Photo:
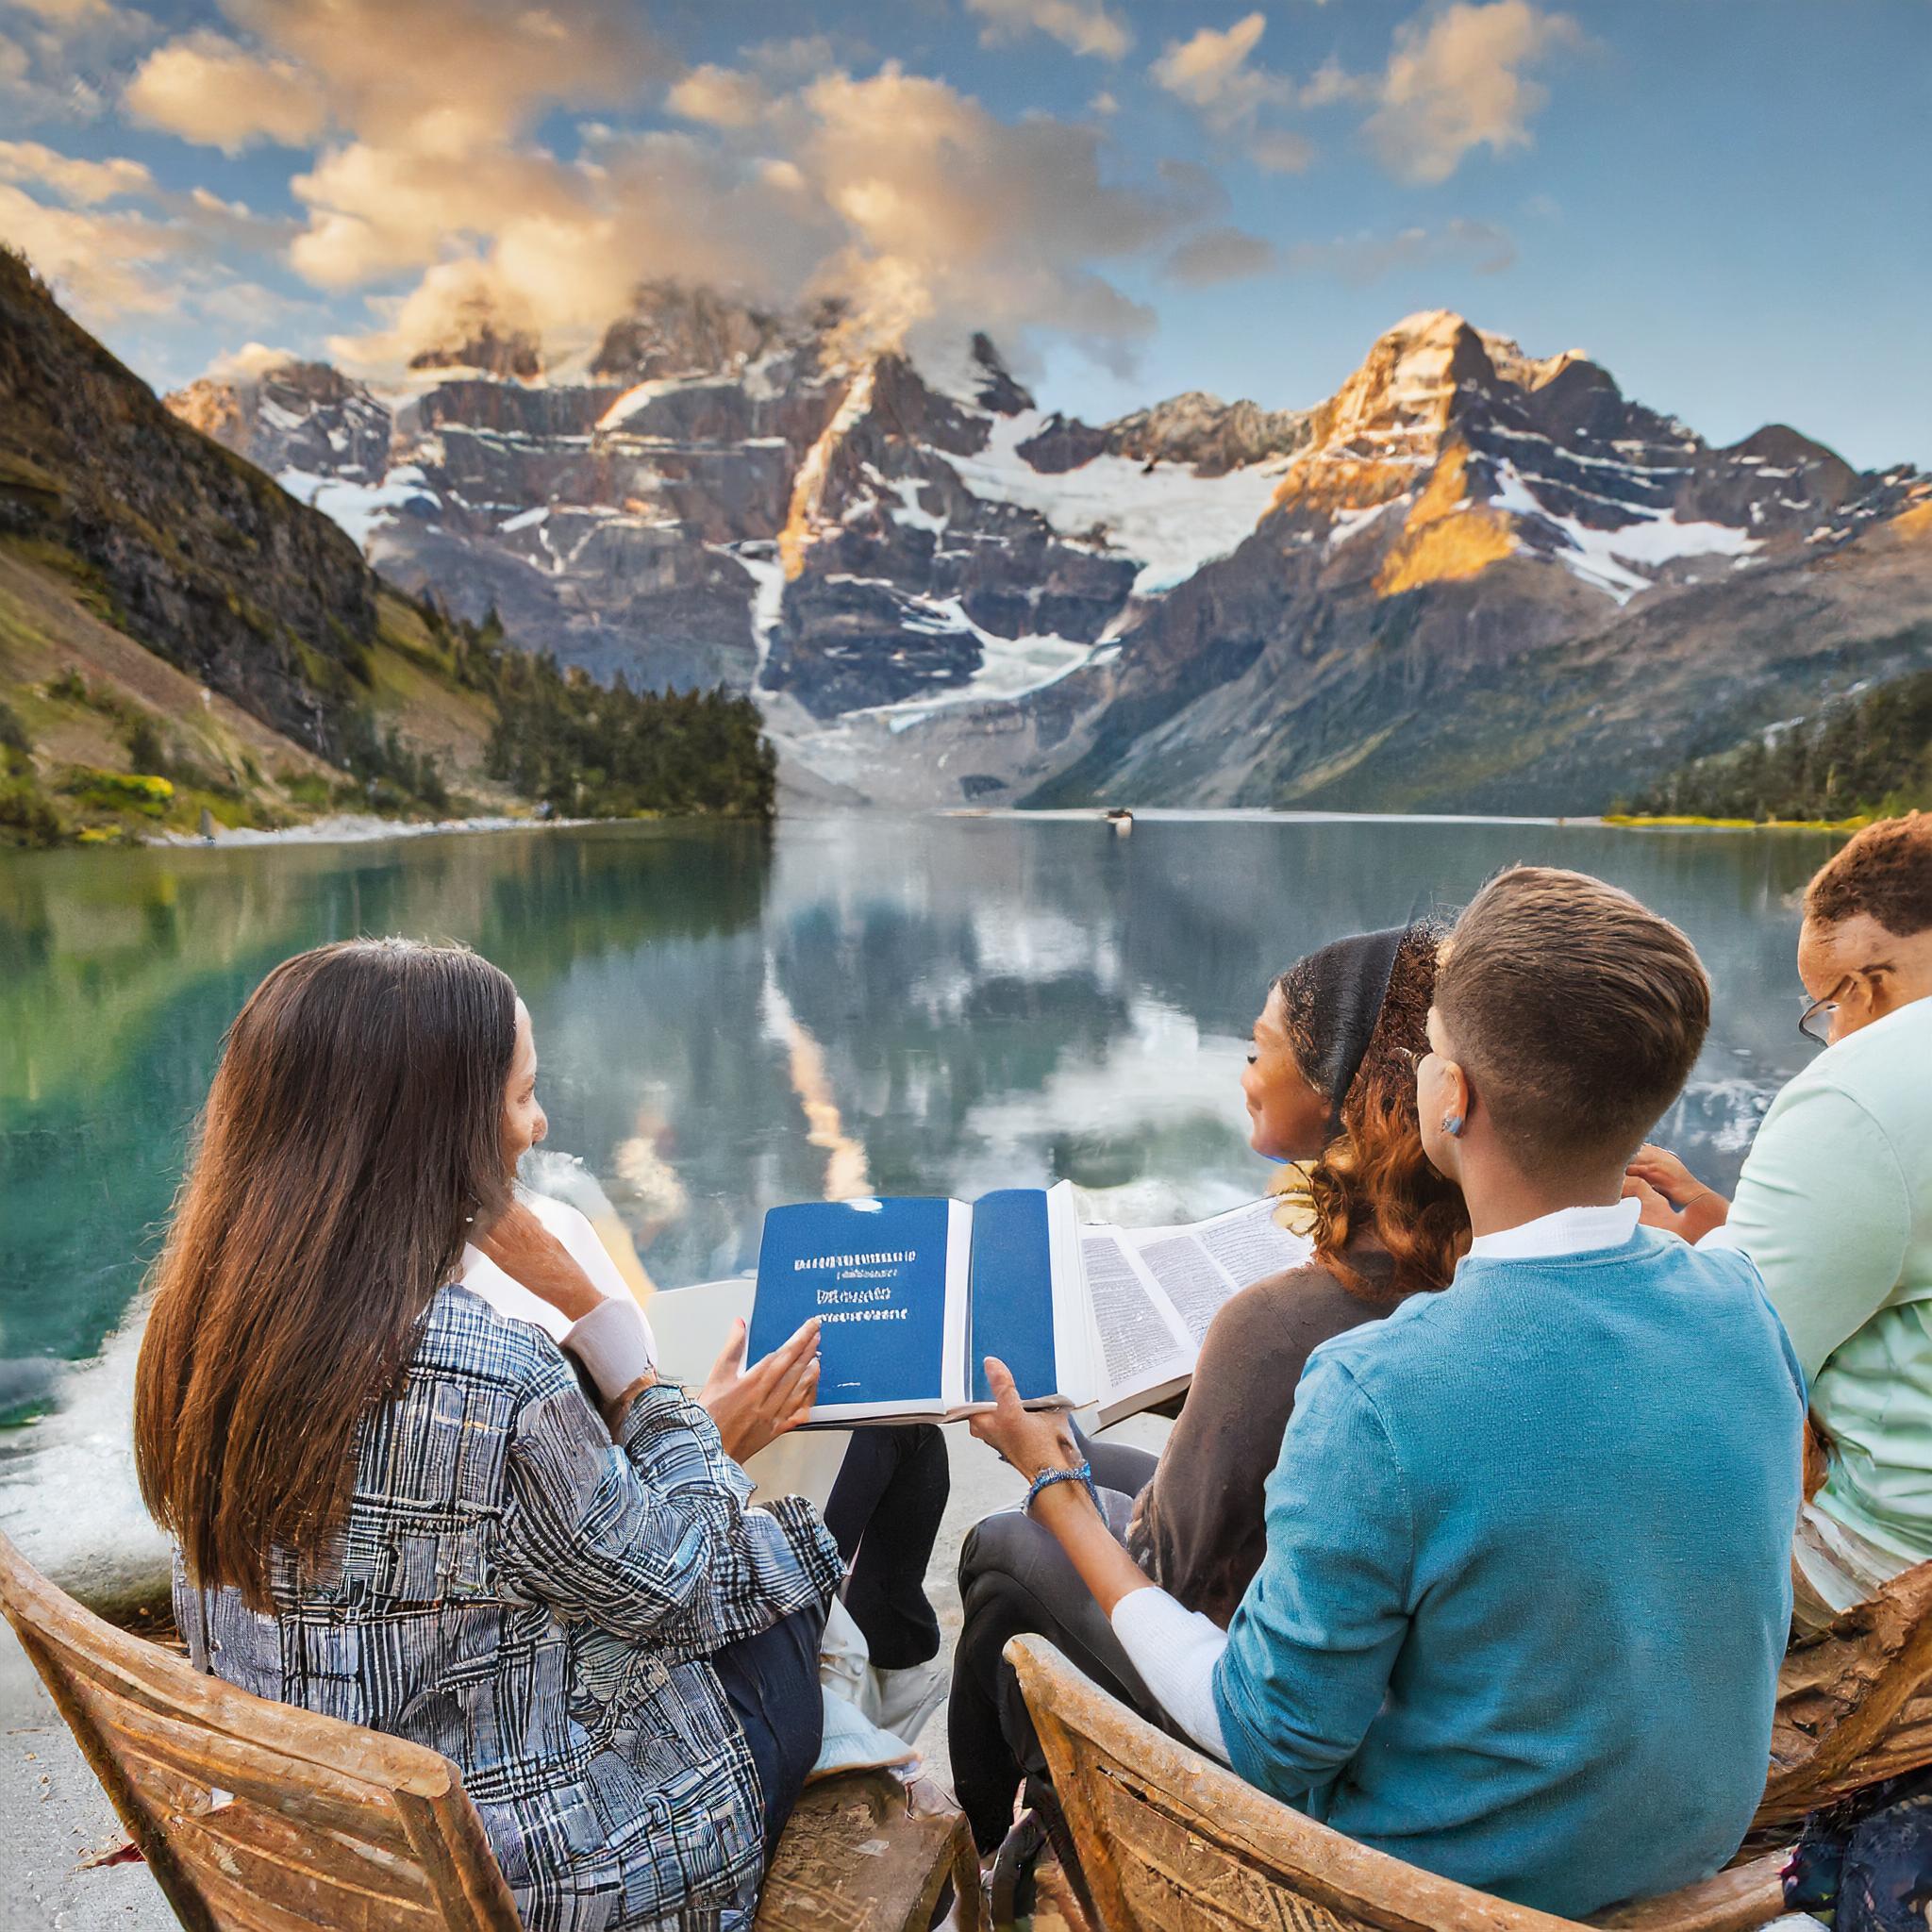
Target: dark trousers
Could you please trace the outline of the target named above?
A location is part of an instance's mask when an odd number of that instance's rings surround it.
[[[815,1608],[795,1611],[766,1630],[725,1646],[711,1658],[718,1679],[741,1725],[755,1764],[763,1800],[767,1866],[818,1753],[823,1736],[824,1707],[819,1676],[819,1657],[824,1612]]]
[[[1112,1633],[1111,1625],[1051,1532],[1015,1508],[986,1518],[971,1532],[963,1547],[959,1573],[964,1622],[955,1658],[948,1719],[951,1761],[957,1792],[982,1854],[995,1849],[1012,1824],[1015,1799],[1025,1777],[1044,1775],[1044,1761],[1014,1673],[1000,1655],[1008,1640],[1024,1633],[1044,1637],[1088,1677],[1157,1723],[1162,1716]],[[1081,1439],[1115,1533],[1124,1537],[1131,1500],[1153,1475],[1157,1458],[1144,1451]]]
[[[924,1578],[950,1491],[949,1460],[940,1427],[930,1424],[856,1428],[824,1515],[849,1570],[842,1600],[867,1640],[872,1663],[885,1670],[908,1669],[937,1656],[941,1641],[937,1617],[924,1592]]]

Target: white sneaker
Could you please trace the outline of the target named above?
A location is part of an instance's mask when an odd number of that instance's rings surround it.
[[[874,1665],[867,1665],[866,1714],[882,1728],[912,1744],[950,1689],[949,1663],[941,1656],[923,1665],[897,1670],[885,1670]]]

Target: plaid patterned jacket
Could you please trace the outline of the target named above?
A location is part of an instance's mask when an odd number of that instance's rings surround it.
[[[177,1561],[176,1606],[184,1632],[206,1631],[213,1672],[256,1693],[424,1743],[456,1761],[530,1932],[618,1932],[644,1926],[707,1927],[736,1923],[761,1876],[762,1798],[742,1733],[706,1658],[801,1607],[826,1603],[841,1576],[836,1546],[810,1507],[796,1497],[749,1509],[750,1482],[724,1454],[709,1416],[674,1384],[659,1384],[635,1400],[615,1447],[563,1355],[541,1329],[503,1318],[469,1290],[441,1290],[425,1319],[402,1391],[365,1426],[347,1525],[318,1577],[277,1553],[272,1615],[251,1611],[231,1589],[204,1592],[205,1627]]]

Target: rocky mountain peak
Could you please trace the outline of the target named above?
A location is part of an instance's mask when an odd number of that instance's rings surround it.
[[[543,374],[544,364],[541,341],[535,331],[509,324],[498,315],[485,298],[475,297],[462,304],[441,341],[425,347],[411,358],[408,366],[413,371],[457,370],[473,371],[500,379],[532,382]]]
[[[639,285],[628,313],[611,322],[589,367],[592,378],[631,383],[658,380],[736,375],[775,348],[797,348],[836,325],[841,310],[837,304],[791,317],[705,287],[658,279]]]
[[[328,364],[264,352],[206,375],[163,399],[174,415],[229,448],[275,473],[292,472],[369,479],[381,477],[388,464],[391,428],[389,413],[365,386]]]
[[[1109,429],[1108,448],[1145,462],[1181,462],[1204,475],[1216,475],[1272,458],[1294,453],[1308,441],[1310,411],[1268,411],[1247,399],[1229,404],[1210,393],[1197,391],[1183,393],[1118,420]]]
[[[1013,376],[990,336],[982,331],[973,333],[969,347],[970,358],[978,377],[974,391],[975,399],[983,406],[998,414],[1014,415],[1034,407],[1033,397]]]

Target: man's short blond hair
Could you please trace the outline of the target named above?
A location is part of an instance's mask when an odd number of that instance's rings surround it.
[[[1531,1172],[1632,1154],[1684,1086],[1709,1026],[1711,987],[1694,948],[1683,933],[1622,890],[1585,874],[1526,865],[1491,878],[1458,921],[1440,964],[1435,1002],[1454,1052],[1465,1064],[1480,1105],[1489,1107],[1505,1145]]]

